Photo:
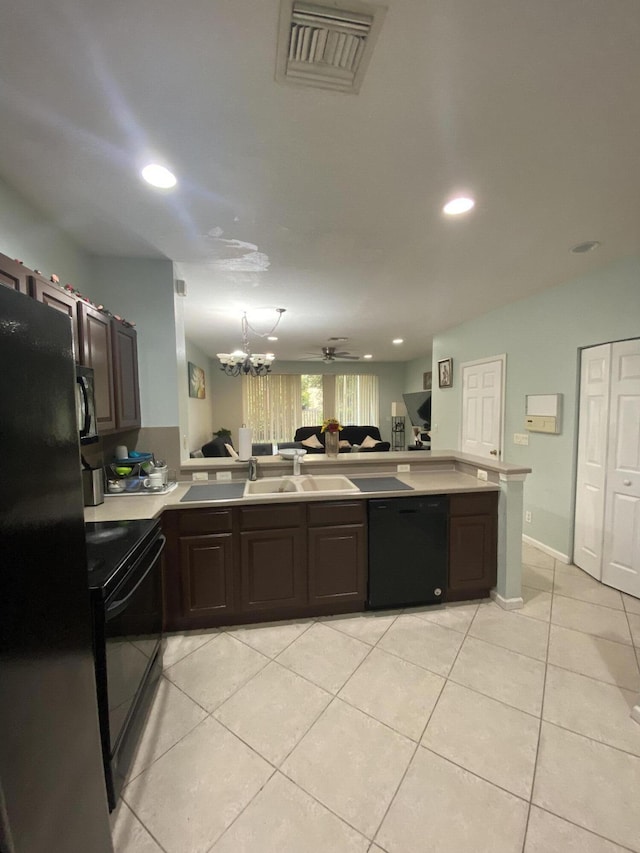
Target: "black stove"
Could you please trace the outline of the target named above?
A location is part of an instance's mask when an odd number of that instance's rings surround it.
[[[110,810],[114,809],[136,749],[162,669],[163,598],[162,593],[162,557],[165,541],[158,520],[144,520],[86,523],[86,543],[89,587],[91,595],[96,684],[106,786]]]
[[[106,595],[118,580],[118,575],[142,553],[157,534],[160,522],[151,519],[97,522],[85,522],[85,528],[89,586],[91,590],[102,589]]]

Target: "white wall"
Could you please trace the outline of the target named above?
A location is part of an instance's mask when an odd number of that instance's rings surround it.
[[[109,309],[135,322],[138,335],[138,361],[141,399],[142,427],[179,426],[178,377],[176,353],[176,321],[174,307],[173,263],[167,260],[156,259],[107,257],[94,255],[89,257],[95,293]]]
[[[14,191],[0,179],[0,252],[23,262],[27,268],[39,270],[47,279],[53,274],[57,274],[62,285],[69,283],[89,297],[93,295],[87,253],[75,244],[69,237]]]
[[[188,374],[187,365],[189,361],[205,371],[205,399],[187,397],[188,415],[188,451],[197,450],[204,444],[211,440],[213,429],[213,408],[212,404],[211,363],[209,357],[191,341],[186,340],[185,347],[186,364],[184,372],[179,372],[179,381],[188,384]]]
[[[572,554],[572,540],[580,348],[610,341],[640,336],[640,257],[633,257],[492,312],[435,336],[432,359],[453,358],[453,388],[443,390],[433,385],[432,444],[433,449],[457,448],[461,406],[460,363],[506,352],[506,419],[504,461],[530,466],[533,471],[525,483],[524,510],[532,512],[532,523],[524,525],[524,533],[568,556]],[[563,394],[562,432],[559,436],[531,433],[526,447],[513,444],[513,433],[524,433],[525,394]]]

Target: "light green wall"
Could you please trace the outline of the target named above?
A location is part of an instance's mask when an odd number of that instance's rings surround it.
[[[406,393],[414,392],[423,390],[423,373],[432,371],[432,355],[430,351],[423,356],[404,363],[404,382],[403,391]]]
[[[143,427],[179,426],[178,375],[176,352],[176,322],[174,306],[173,263],[167,260],[89,256],[95,290],[110,310],[135,322],[138,335],[138,358],[142,419]]]
[[[92,295],[87,254],[74,243],[66,234],[56,227],[0,179],[0,252],[23,262],[27,268],[40,270],[47,279],[53,274],[57,274],[63,285],[69,283],[89,297]]]
[[[376,374],[379,378],[380,429],[383,440],[391,441],[391,402],[401,401],[404,384],[405,363],[374,363],[370,364],[343,362],[328,364],[313,361],[297,362],[275,361],[273,368],[273,373],[292,374]],[[232,430],[232,435],[237,435],[237,430],[242,422],[241,382],[239,378],[231,378],[223,374],[218,368],[217,360],[213,360],[211,381],[214,429],[224,426]]]
[[[518,302],[503,307],[436,336],[433,345],[433,361],[451,356],[454,361],[454,383],[452,389],[439,389],[436,382],[433,390],[432,449],[458,448],[461,401],[460,365],[464,362],[506,353],[506,409],[504,461],[530,466],[533,471],[524,485],[524,509],[532,512],[532,524],[524,524],[524,533],[566,555],[571,556],[575,472],[579,349],[604,342],[640,336],[640,258],[633,257]],[[563,395],[562,433],[558,435],[529,434],[529,446],[513,445],[513,433],[524,433],[525,394],[546,394],[559,393]]]
[[[188,418],[188,447],[189,451],[196,449],[211,440],[213,429],[213,408],[212,404],[211,363],[209,357],[191,341],[186,340],[186,362],[190,362],[203,369],[205,373],[205,399],[192,398],[187,396]],[[184,383],[187,384],[188,370],[182,374]]]

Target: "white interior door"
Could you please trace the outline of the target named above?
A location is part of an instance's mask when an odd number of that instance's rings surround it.
[[[503,425],[505,356],[501,356],[488,359],[462,364],[462,415],[460,447],[463,452],[483,457],[502,458],[502,441]]]
[[[574,535],[574,563],[601,581],[603,553],[603,531],[604,527],[609,409],[611,343],[582,350],[581,362],[579,425],[576,500]]]
[[[605,521],[602,580],[607,584],[628,593],[640,597],[640,340],[613,343],[611,360],[610,433],[605,508]]]

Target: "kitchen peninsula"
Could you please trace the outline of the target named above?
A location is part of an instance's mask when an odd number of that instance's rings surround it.
[[[397,490],[360,491],[343,494],[288,492],[229,497],[211,500],[183,500],[190,489],[205,483],[193,483],[192,474],[203,471],[216,485],[230,482],[215,478],[222,471],[237,484],[247,479],[247,464],[227,459],[188,459],[182,463],[178,488],[168,494],[106,498],[104,505],[85,509],[86,521],[161,517],[169,542],[165,575],[170,630],[229,623],[237,615],[237,621],[258,621],[262,618],[288,618],[334,607],[336,613],[363,610],[362,584],[366,584],[366,565],[363,561],[362,537],[366,538],[366,500],[447,494],[450,502],[450,537],[456,529],[460,541],[476,542],[488,552],[496,585],[491,594],[498,604],[510,610],[522,606],[521,586],[522,498],[524,480],[531,469],[450,451],[397,453],[344,454],[335,460],[319,455],[306,458],[301,476],[339,474],[360,478],[392,477],[401,482]],[[269,531],[285,528],[292,531],[291,553],[300,573],[306,568],[305,543],[318,538],[320,530],[350,533],[335,538],[351,542],[351,553],[363,566],[354,570],[353,590],[325,599],[333,604],[321,604],[320,592],[315,597],[315,610],[306,598],[306,610],[297,611],[298,592],[290,593],[281,616],[278,607],[259,607],[251,614],[221,605],[201,606],[202,582],[212,583],[204,595],[225,599],[233,580],[232,567],[241,548],[248,549],[257,529],[261,532],[262,542],[269,539]],[[278,457],[263,457],[259,459],[258,478],[291,477],[291,463]],[[450,588],[449,600],[487,595],[463,579],[455,595]],[[202,574],[203,563],[212,557],[217,564],[216,579]],[[291,586],[313,584],[304,576],[291,574]],[[238,572],[249,583],[246,567]]]

